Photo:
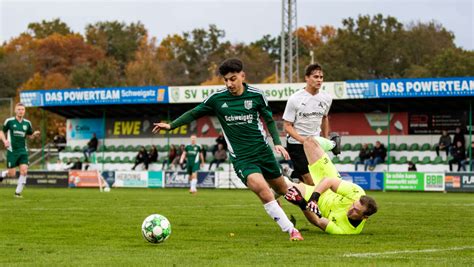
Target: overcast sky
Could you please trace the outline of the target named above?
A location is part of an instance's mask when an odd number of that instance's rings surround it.
[[[212,1],[183,0],[179,1],[149,0],[126,1],[122,0],[86,0],[80,1],[74,0],[48,1],[0,0],[0,42],[7,41],[25,31],[29,22],[37,22],[59,18],[69,26],[74,31],[83,34],[86,25],[101,21],[119,20],[127,23],[141,21],[148,30],[151,36],[157,37],[159,41],[169,34],[186,32],[196,28],[207,28],[209,24],[215,24],[226,32],[226,41],[247,43],[260,39],[264,34],[278,35],[281,30],[281,0],[246,0],[234,1],[230,0]],[[311,25],[317,26],[326,25],[341,26],[342,19],[350,17],[356,18],[359,14],[366,15],[373,15],[379,13],[396,17],[403,25],[415,21],[428,22],[434,20],[440,23],[455,34],[455,44],[465,49],[474,50],[474,0],[336,0],[319,0],[307,1],[299,0],[297,4],[298,26]]]

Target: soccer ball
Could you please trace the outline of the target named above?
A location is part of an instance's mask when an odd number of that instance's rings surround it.
[[[170,236],[171,232],[171,225],[168,219],[162,215],[158,214],[152,214],[145,219],[142,224],[142,235],[148,242],[153,243],[160,243],[166,240]]]

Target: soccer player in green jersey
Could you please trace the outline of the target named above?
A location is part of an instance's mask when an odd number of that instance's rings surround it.
[[[301,235],[288,218],[275,199],[270,187],[280,195],[285,195],[288,189],[272,150],[267,141],[266,135],[260,116],[264,120],[271,135],[277,152],[282,154],[286,160],[290,158],[282,145],[266,98],[263,92],[244,83],[245,75],[242,62],[238,59],[227,59],[219,66],[219,73],[223,77],[226,88],[218,91],[209,96],[204,102],[184,114],[169,124],[165,123],[154,123],[153,132],[157,132],[161,129],[173,129],[207,115],[216,115],[221,124],[224,135],[235,171],[239,178],[259,197],[266,211],[282,230],[290,234],[290,240],[303,240]]]
[[[285,197],[288,201],[299,206],[308,220],[313,224],[330,234],[359,234],[362,230],[368,217],[377,212],[377,205],[374,199],[366,195],[363,189],[359,186],[353,183],[342,180],[340,175],[331,161],[318,142],[316,138],[309,137],[304,140],[304,151],[309,163],[309,170],[316,186],[310,186],[302,183],[298,184],[288,182],[291,187]]]
[[[189,175],[190,187],[189,192],[193,194],[197,193],[197,171],[200,170],[200,167],[203,167],[205,161],[203,156],[202,149],[200,145],[196,144],[196,135],[191,135],[191,144],[187,145],[184,151],[181,156],[180,160],[180,164],[184,164],[184,160],[186,157],[187,165],[187,174]]]
[[[24,104],[18,102],[15,107],[15,112],[16,116],[6,119],[1,132],[0,130],[0,139],[7,150],[7,166],[8,170],[1,172],[0,180],[7,176],[10,177],[15,177],[15,168],[19,166],[20,175],[18,180],[18,184],[15,193],[15,197],[22,197],[21,194],[26,183],[28,166],[29,162],[28,157],[28,151],[26,143],[26,137],[34,138],[40,135],[40,131],[33,131],[31,122],[24,118],[25,112],[26,112]]]

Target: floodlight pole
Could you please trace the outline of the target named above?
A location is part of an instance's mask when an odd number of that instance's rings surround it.
[[[280,39],[281,46],[280,49],[280,82],[283,83],[287,82],[291,83],[299,81],[299,70],[298,47],[298,38],[299,37],[295,36],[297,28],[297,9],[296,0],[282,0],[282,29]]]

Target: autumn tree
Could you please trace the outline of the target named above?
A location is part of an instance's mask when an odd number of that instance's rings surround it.
[[[142,40],[147,34],[147,31],[141,22],[127,24],[123,22],[113,21],[108,21],[104,22],[98,22],[94,24],[88,24],[86,27],[86,31],[85,35],[88,44],[100,47],[105,52],[107,57],[113,57],[118,63],[122,72],[124,72],[127,63],[135,59],[135,53],[139,47]]]
[[[36,71],[40,72],[41,74],[46,75],[49,73],[61,73],[67,75],[77,66],[86,65],[95,66],[97,62],[105,57],[104,52],[98,48],[85,43],[83,39],[80,35],[64,35],[54,34],[42,39],[38,40],[38,46],[35,51],[36,57]]]
[[[140,86],[153,85],[164,84],[163,67],[159,58],[158,51],[156,44],[156,38],[152,38],[149,42],[147,35],[142,40],[140,46],[137,51],[135,57],[135,61],[129,62],[126,68],[126,77],[127,85],[132,86]]]
[[[169,63],[164,63],[179,73],[174,74],[180,77],[177,85],[194,84],[199,84],[209,78],[209,74],[208,70],[212,63],[216,63],[217,59],[222,59],[221,55],[216,57],[216,54],[222,54],[222,46],[221,39],[225,36],[225,32],[219,29],[214,25],[210,25],[208,30],[200,28],[195,29],[190,32],[186,32],[181,35],[172,35],[165,38],[160,45],[160,51],[167,56]],[[164,76],[174,75],[168,72]]]
[[[112,58],[104,58],[99,61],[94,65],[87,64],[83,64],[75,67],[72,71],[70,75],[71,85],[78,88],[99,88],[115,86],[123,86],[124,84],[123,79],[121,78],[119,66],[117,62]]]
[[[53,34],[67,35],[72,34],[72,32],[67,24],[63,22],[58,18],[55,19],[50,21],[42,20],[41,22],[29,23],[28,26],[28,31],[33,37],[38,39],[45,38]]]
[[[258,47],[268,54],[272,60],[279,60],[280,58],[280,50],[281,46],[280,41],[280,36],[274,37],[270,35],[265,35],[260,39],[251,43],[250,44],[250,45]]]
[[[256,45],[237,44],[234,49],[234,53],[229,56],[236,57],[242,60],[244,65],[244,71],[246,75],[246,81],[250,83],[259,83],[263,82],[266,78],[274,73],[274,63],[269,54]]]
[[[318,58],[315,57],[316,51],[329,42],[336,34],[336,30],[334,27],[327,25],[323,26],[319,29],[315,26],[310,26],[308,25],[303,27],[299,27],[294,34],[296,38],[298,38],[298,50],[299,67],[300,79],[303,80],[304,73],[306,66],[313,62],[318,62]]]
[[[28,53],[13,51],[7,53],[4,49],[0,49],[0,50],[4,51],[0,55],[0,97],[14,97],[16,93],[16,89],[33,75],[34,71],[34,67],[31,53]]]
[[[337,30],[337,34],[316,52],[316,58],[324,65],[326,70],[325,75],[328,80],[369,79],[388,78],[399,77],[403,75],[403,71],[408,65],[406,57],[402,47],[404,32],[403,25],[394,18],[390,16],[384,17],[380,14],[371,17],[369,16],[359,16],[356,20],[349,18],[343,20],[343,27]]]
[[[452,49],[447,49],[439,53],[431,62],[431,64],[427,67],[431,71],[432,77],[455,77],[474,76],[474,51],[465,51],[459,48],[454,48]]]
[[[454,39],[454,34],[446,29],[440,24],[434,21],[427,23],[420,22],[416,23],[410,23],[406,28],[406,33],[404,37],[404,48],[411,65],[425,66],[438,54],[447,49],[451,49],[455,48]]]

